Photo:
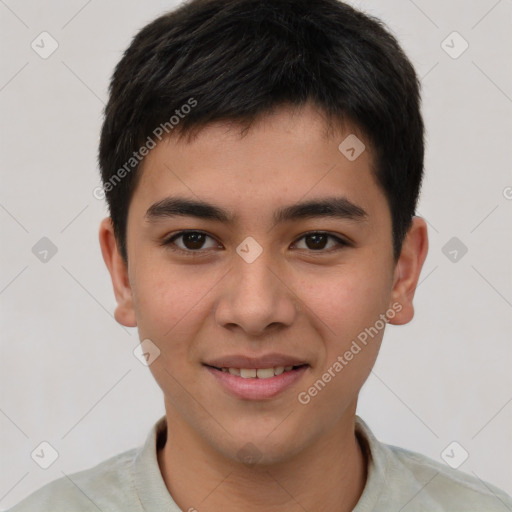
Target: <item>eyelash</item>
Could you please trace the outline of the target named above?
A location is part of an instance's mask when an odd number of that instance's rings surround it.
[[[202,231],[194,230],[185,230],[176,233],[163,240],[160,245],[165,246],[169,249],[175,252],[179,252],[187,256],[191,256],[191,257],[204,255],[207,250],[199,249],[197,250],[185,249],[175,246],[174,241],[187,234],[198,233],[215,240],[212,236]],[[329,249],[309,250],[307,251],[315,254],[330,253],[334,251],[341,250],[342,248],[352,246],[349,242],[327,232],[321,231],[311,231],[300,236],[295,243],[309,236],[316,235],[326,235],[328,239],[334,239],[337,243],[338,247]]]

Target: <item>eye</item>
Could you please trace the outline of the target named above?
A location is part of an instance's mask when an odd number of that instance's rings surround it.
[[[211,237],[205,233],[200,231],[182,231],[173,235],[162,242],[162,245],[167,246],[173,250],[189,253],[200,252],[201,249],[206,249],[219,247],[219,244]],[[208,239],[212,240],[209,246],[204,247],[205,241]],[[181,240],[179,243],[175,242]]]
[[[300,249],[308,249],[315,252],[323,251],[326,252],[331,252],[324,249],[334,249],[349,245],[349,243],[336,236],[323,232],[313,232],[303,235],[298,241],[305,240],[305,247],[297,247],[298,242],[295,243],[295,246]],[[327,247],[327,242],[330,238],[335,243],[331,243],[330,247]]]
[[[204,232],[203,231],[182,231],[174,234],[164,240],[161,245],[165,246],[174,251],[178,251],[190,255],[197,255],[209,249],[218,248],[223,248],[214,238]],[[339,248],[350,245],[348,242],[334,235],[324,232],[310,232],[302,236],[292,245],[296,248],[301,250],[305,249],[314,252],[330,252]],[[297,247],[303,239],[305,247]],[[209,239],[211,240],[210,244],[205,246],[205,242]],[[327,244],[330,239],[332,244]]]

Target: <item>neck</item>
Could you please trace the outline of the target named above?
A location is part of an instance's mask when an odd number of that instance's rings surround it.
[[[186,511],[243,511],[294,512],[302,511],[343,512],[353,510],[363,492],[367,475],[367,465],[364,453],[354,432],[355,406],[350,416],[339,421],[328,433],[294,456],[278,464],[264,465],[247,465],[224,456],[214,449],[187,426],[176,412],[167,409],[168,436],[164,446],[158,453],[158,461],[163,478],[170,493],[179,507]]]

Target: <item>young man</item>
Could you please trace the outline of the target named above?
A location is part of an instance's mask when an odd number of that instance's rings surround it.
[[[428,248],[426,222],[414,215],[423,172],[423,127],[416,74],[394,38],[375,20],[335,0],[193,0],[145,27],[135,38],[115,70],[101,138],[100,165],[111,216],[101,223],[100,243],[117,299],[116,321],[139,329],[142,353],[165,396],[166,415],[157,422],[143,447],[121,454],[93,468],[53,482],[19,504],[13,511],[277,511],[498,511],[512,509],[512,499],[498,489],[423,456],[380,443],[356,413],[358,394],[376,360],[386,323],[405,324],[413,317],[413,296]]]

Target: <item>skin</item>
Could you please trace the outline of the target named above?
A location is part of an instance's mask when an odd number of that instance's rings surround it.
[[[257,121],[243,138],[238,126],[222,122],[210,124],[193,140],[170,138],[158,144],[144,160],[141,177],[130,205],[127,227],[128,266],[120,256],[109,217],[100,224],[100,240],[103,256],[111,275],[117,304],[115,317],[123,326],[138,327],[141,340],[150,339],[162,352],[149,367],[164,394],[169,436],[158,456],[162,476],[174,500],[183,510],[218,511],[352,511],[366,483],[367,463],[353,429],[358,395],[375,362],[383,336],[384,328],[305,406],[298,401],[298,393],[306,391],[348,350],[353,340],[395,304],[401,308],[389,322],[402,325],[413,319],[413,297],[428,246],[425,220],[415,217],[397,262],[393,259],[390,212],[386,198],[374,179],[370,146],[354,161],[349,161],[337,148],[348,134],[359,132],[348,124],[328,134],[324,118],[311,104],[297,110],[283,107]],[[297,383],[269,400],[242,400],[227,393],[202,363],[218,356],[241,354],[258,357],[273,351],[297,357],[310,364]],[[301,201],[341,195],[367,211],[364,221],[322,217],[274,223],[271,216],[276,209]],[[170,217],[151,222],[145,217],[148,207],[172,194],[212,202],[237,216],[233,225],[190,217]],[[183,229],[196,229],[208,234],[198,256],[188,256],[160,243]],[[250,265],[235,250],[247,236],[252,236],[264,250]],[[350,245],[337,245],[334,239],[326,238],[320,250],[304,235],[317,229],[350,241]],[[238,453],[250,443],[258,455],[256,464],[245,464]],[[198,248],[182,237],[174,242],[184,250]]]

